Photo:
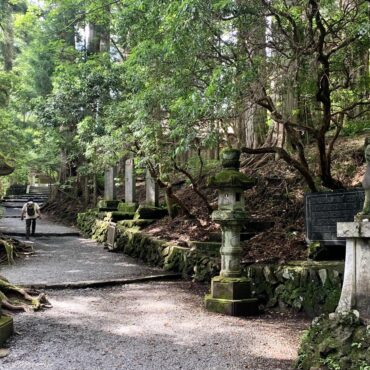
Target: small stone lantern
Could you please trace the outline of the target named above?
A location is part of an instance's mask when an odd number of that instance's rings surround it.
[[[251,297],[251,284],[250,279],[241,276],[241,264],[240,264],[242,249],[240,245],[240,234],[242,226],[246,223],[247,215],[245,209],[245,200],[243,194],[244,190],[251,188],[255,185],[255,180],[240,172],[240,151],[235,149],[227,149],[222,152],[222,171],[214,177],[209,180],[209,186],[218,189],[219,195],[218,206],[218,210],[212,213],[212,220],[221,225],[222,233],[222,245],[220,250],[221,256],[221,268],[220,275],[213,278],[211,285],[211,294],[205,297],[205,305],[208,310],[235,316],[253,314],[258,312],[258,300]]]

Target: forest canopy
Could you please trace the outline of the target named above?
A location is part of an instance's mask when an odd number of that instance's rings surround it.
[[[338,136],[353,134],[369,129],[369,49],[370,41],[369,2],[364,0],[186,0],[182,1],[164,0],[46,0],[42,1],[2,0],[0,7],[0,156],[16,171],[1,184],[26,182],[30,170],[46,174],[56,183],[83,193],[85,199],[96,198],[96,184],[104,169],[126,158],[135,157],[142,166],[148,167],[162,188],[170,189],[173,175],[180,173],[188,177],[196,190],[207,152],[216,160],[221,147],[238,147],[245,154],[245,164],[268,155],[287,162],[304,179],[307,190],[340,189],[344,185],[332,175],[332,159]],[[313,159],[307,152],[307,145],[315,145],[317,154]]]

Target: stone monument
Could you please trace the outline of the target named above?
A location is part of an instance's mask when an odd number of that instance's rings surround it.
[[[337,224],[337,231],[338,237],[346,238],[346,252],[344,276],[341,295],[336,312],[341,313],[347,312],[351,310],[357,310],[361,318],[367,321],[370,321],[370,221],[369,223],[370,215],[370,140],[366,138],[365,145],[365,157],[367,164],[367,168],[362,183],[365,193],[365,199],[363,209],[355,217],[355,222],[343,222]]]
[[[125,203],[132,204],[136,202],[136,181],[135,168],[134,159],[127,159],[125,163]]]
[[[211,284],[211,294],[205,296],[205,305],[208,310],[235,316],[254,314],[258,312],[258,300],[255,298],[251,298],[251,283],[250,279],[241,276],[241,264],[240,264],[242,249],[240,245],[240,234],[242,226],[246,221],[245,200],[242,191],[254,187],[255,181],[239,171],[240,163],[240,151],[235,149],[227,149],[222,152],[222,171],[214,177],[210,179],[209,186],[218,189],[219,194],[218,205],[218,210],[212,213],[212,219],[221,225],[222,233],[222,245],[220,250],[221,256],[221,268],[220,275],[213,278]]]
[[[109,169],[105,170],[104,179],[104,200],[109,201],[115,200],[116,196],[115,178],[116,176],[116,168],[114,167],[110,167]]]
[[[145,180],[146,188],[146,204],[152,206],[158,207],[159,203],[159,189],[158,185],[156,181],[151,175],[149,170],[147,168],[146,173],[146,182]]]

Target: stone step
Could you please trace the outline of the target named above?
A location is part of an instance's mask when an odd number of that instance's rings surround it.
[[[22,204],[26,203],[29,198],[27,199],[4,199],[0,202],[3,203],[22,203]],[[37,203],[46,201],[45,200],[45,199],[40,198],[36,198],[32,197],[33,201]]]
[[[49,194],[50,192],[50,186],[48,185],[32,185],[28,187],[28,194]]]
[[[35,237],[81,237],[81,233],[77,232],[36,232]],[[25,232],[12,231],[6,232],[8,231],[2,231],[3,234],[9,236],[25,236]]]
[[[13,208],[20,209],[22,208],[24,203],[20,203],[4,202],[0,202],[0,206],[4,207],[5,208]],[[43,203],[39,202],[37,202],[40,207],[44,206],[43,205]]]

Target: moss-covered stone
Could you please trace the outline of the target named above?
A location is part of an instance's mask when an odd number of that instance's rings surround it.
[[[91,237],[93,228],[98,217],[98,211],[96,210],[89,210],[83,213],[79,213],[77,217],[77,225],[78,227],[85,236]]]
[[[253,265],[249,266],[245,269],[244,274],[251,277],[255,294],[268,307],[278,306],[282,308],[292,308],[298,311],[303,310],[312,317],[322,313],[328,313],[334,311],[339,300],[343,275],[343,262],[314,262],[298,261],[282,265]]]
[[[235,316],[241,316],[254,315],[259,313],[258,305],[258,300],[254,298],[245,299],[239,300],[234,300],[214,298],[210,295],[206,295],[204,301],[206,309],[210,311],[228,315]]]
[[[117,210],[118,204],[121,203],[117,200],[100,200],[97,205],[97,209],[98,208],[101,210],[105,209],[112,210]]]
[[[135,219],[160,219],[168,215],[168,213],[167,209],[159,207],[144,205],[146,206],[140,205],[135,214]]]
[[[135,203],[131,203],[119,202],[118,207],[117,205],[117,209],[120,213],[121,212],[135,213],[135,212],[137,208],[137,204]]]
[[[2,346],[7,339],[12,335],[14,330],[13,323],[13,319],[12,317],[4,316],[0,316],[0,346]]]
[[[150,225],[156,221],[157,220],[151,219],[135,219],[131,220],[123,220],[116,222],[119,224],[128,228],[133,228],[131,227],[137,226],[141,228],[143,228]]]
[[[256,180],[250,177],[243,173],[233,169],[225,169],[220,172],[215,176],[211,177],[208,182],[208,186],[212,188],[236,188],[247,189],[251,188],[256,184]]]
[[[114,223],[115,222],[122,220],[131,220],[134,218],[135,214],[134,212],[112,211],[114,212],[111,212],[111,219]]]
[[[370,358],[369,354],[370,340],[370,331],[366,325],[359,319],[357,313],[353,311],[345,314],[337,314],[323,315],[314,319],[308,331],[304,334],[299,352],[299,356],[296,365],[296,369],[309,370],[313,368],[331,369],[366,370],[370,369]]]

